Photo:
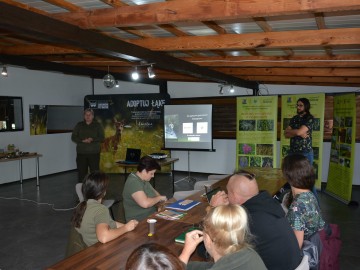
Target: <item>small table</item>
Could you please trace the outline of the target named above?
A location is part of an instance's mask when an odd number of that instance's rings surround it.
[[[173,184],[173,193],[175,189],[174,182],[174,166],[173,166],[175,162],[179,160],[179,158],[164,158],[166,159],[161,159],[157,160],[158,164],[161,166],[171,165],[171,169]],[[135,168],[139,165],[137,163],[133,164],[115,163],[119,166],[123,168],[124,168],[125,175],[125,179],[126,181],[127,172],[127,168]]]
[[[35,153],[31,153],[29,154],[17,157],[11,158],[4,158],[0,159],[0,162],[7,162],[19,160],[19,169],[20,181],[21,185],[23,181],[23,175],[22,160],[26,159],[30,159],[34,158],[35,159],[36,171],[36,186],[40,187],[39,186],[39,157],[43,157],[41,156],[43,155]]]

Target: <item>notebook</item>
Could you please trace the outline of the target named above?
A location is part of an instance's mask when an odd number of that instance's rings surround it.
[[[190,227],[190,228],[183,232],[175,238],[175,242],[178,243],[185,243],[185,241],[186,233],[187,233],[193,230],[201,230],[200,228],[196,227]]]
[[[126,158],[125,160],[117,161],[117,163],[126,164],[135,164],[139,163],[141,155],[141,149],[127,148],[126,154]]]
[[[185,211],[189,210],[199,204],[201,203],[199,201],[195,201],[186,199],[184,200],[179,200],[171,204],[165,206],[165,208],[170,209],[176,210]]]

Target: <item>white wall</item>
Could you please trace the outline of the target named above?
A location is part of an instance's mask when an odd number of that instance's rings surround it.
[[[217,152],[208,152],[190,151],[190,167],[191,171],[198,172],[221,173],[230,173],[234,171],[236,162],[236,140],[218,140],[214,139],[214,148]],[[224,95],[219,95],[219,85],[214,83],[169,82],[168,87],[171,98],[209,97],[234,96],[225,91]],[[359,91],[359,88],[346,87],[298,86],[274,85],[266,85],[267,90],[269,95],[273,95],[307,93],[331,93],[352,92]],[[175,163],[175,170],[184,171],[188,171],[188,153],[185,151],[172,151],[172,157],[176,157],[181,158],[179,162]],[[330,153],[330,143],[324,143],[323,152],[323,166],[322,181],[327,183]],[[355,166],[353,184],[360,185],[360,166]],[[236,95],[252,95],[252,90],[236,87]],[[355,164],[358,164],[360,160],[360,144],[357,142],[356,147]],[[280,143],[278,142],[278,160],[280,160]],[[266,92],[261,84],[262,93]]]
[[[35,71],[8,66],[8,77],[4,77],[0,76],[0,95],[15,96],[19,96],[23,98],[23,109],[24,131],[10,132],[0,132],[0,149],[6,149],[8,144],[15,144],[21,151],[28,152],[36,152],[44,156],[39,159],[40,175],[45,175],[75,169],[76,167],[75,157],[76,157],[75,145],[71,140],[71,133],[39,135],[35,136],[30,136],[29,112],[29,105],[78,105],[83,106],[83,99],[85,95],[92,93],[92,88],[91,79],[87,77],[71,76],[60,73]],[[19,180],[19,165],[17,161],[0,162],[0,183],[10,182]],[[35,166],[35,159],[23,160],[23,173],[24,179],[35,177],[36,173]]]
[[[94,92],[92,88],[92,81],[89,77],[71,76],[58,73],[35,71],[20,68],[8,67],[9,77],[0,77],[0,95],[23,96],[24,120],[24,132],[0,132],[0,148],[6,148],[7,144],[14,143],[21,151],[36,152],[44,155],[40,160],[40,175],[45,175],[75,169],[76,165],[75,160],[76,155],[75,144],[71,142],[71,133],[30,136],[29,123],[29,105],[83,105],[83,99],[85,95],[159,93],[159,86],[146,85],[138,83],[120,82],[120,87],[109,89],[105,88],[101,79],[94,80]],[[215,152],[190,151],[190,170],[194,172],[203,172],[224,174],[233,172],[235,167],[236,143],[235,139],[214,139],[214,146]],[[168,87],[171,98],[208,97],[219,96],[219,85],[214,83],[195,83],[169,82]],[[298,86],[289,86],[267,85],[268,93],[272,95],[281,94],[310,93],[321,92],[329,93],[336,92],[349,92],[359,90],[354,88]],[[0,163],[0,183],[15,181],[19,180],[18,167],[18,162]],[[172,156],[180,158],[175,164],[175,170],[188,171],[188,151],[172,151]],[[35,177],[35,161],[31,159],[23,161],[24,179]],[[327,180],[330,147],[330,143],[325,143],[323,153],[323,181]],[[252,90],[236,87],[236,95],[252,95]],[[353,183],[360,185],[360,167],[356,166]],[[356,161],[360,161],[360,145],[356,144]],[[224,96],[231,96],[225,91]]]

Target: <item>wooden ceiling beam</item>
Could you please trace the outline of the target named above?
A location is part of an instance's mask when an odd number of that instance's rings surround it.
[[[215,70],[236,76],[248,76],[252,75],[267,76],[265,75],[272,76],[306,76],[329,77],[359,77],[360,71],[359,73],[359,68],[261,68],[256,67],[252,68],[215,68]]]
[[[360,83],[360,78],[352,77],[327,77],[305,76],[301,77],[297,76],[295,77],[287,76],[244,76],[244,78],[251,80],[256,80],[262,83],[266,82],[269,83],[273,83],[277,84],[278,82],[295,83],[299,84],[306,83],[316,85],[319,83],[326,83],[329,85],[335,84],[335,83],[347,85],[345,84],[352,84],[355,86],[357,83],[357,87]]]
[[[157,24],[170,24],[178,22],[223,20],[234,19],[258,17],[268,17],[284,15],[290,16],[299,14],[303,14],[335,11],[337,12],[360,9],[360,2],[356,0],[333,1],[325,0],[310,1],[306,0],[267,0],[265,5],[263,0],[253,0],[250,5],[248,0],[182,0],[180,1],[171,1],[135,6],[127,6],[110,9],[101,9],[82,12],[54,14],[53,17],[77,25],[83,28],[89,29],[93,28],[115,26],[119,27],[124,26],[133,26]]]
[[[272,57],[262,56],[237,56],[231,57],[229,56],[225,58],[219,57],[199,57],[185,58],[187,61],[195,63],[202,66],[215,67],[287,67],[292,67],[296,68],[305,67],[360,67],[360,55],[347,55],[325,56],[316,56],[312,55],[310,56]]]
[[[72,49],[58,46],[50,45],[36,44],[33,44],[29,45],[18,45],[0,48],[0,53],[4,54],[17,55],[37,55],[58,54],[80,54],[87,53],[89,52],[84,50]]]
[[[235,85],[241,87],[253,89],[258,89],[258,83],[245,80],[204,67],[201,67],[192,63],[173,57],[161,52],[155,52],[145,48],[100,34],[93,31],[82,29],[78,27],[40,14],[36,14],[23,9],[0,2],[0,28],[11,28],[12,31],[22,36],[27,36],[41,41],[50,43],[76,47],[96,54],[117,59],[126,59],[130,61],[139,61],[143,60],[148,62],[155,63],[159,68],[171,71],[185,74],[199,78],[220,83],[226,83]]]
[[[156,51],[175,51],[198,50],[206,50],[221,49],[225,50],[236,49],[276,48],[285,48],[298,47],[303,48],[317,46],[328,46],[351,45],[359,46],[360,42],[360,28],[344,28],[340,29],[307,30],[299,31],[270,32],[262,33],[230,34],[224,35],[204,36],[199,36],[156,38],[141,40],[126,40],[136,45]]]

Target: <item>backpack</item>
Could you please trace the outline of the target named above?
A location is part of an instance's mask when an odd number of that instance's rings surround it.
[[[340,238],[340,227],[336,224],[326,224],[325,228],[319,232],[320,237],[322,244],[322,251],[320,257],[320,270],[340,270],[339,258],[342,242]]]

